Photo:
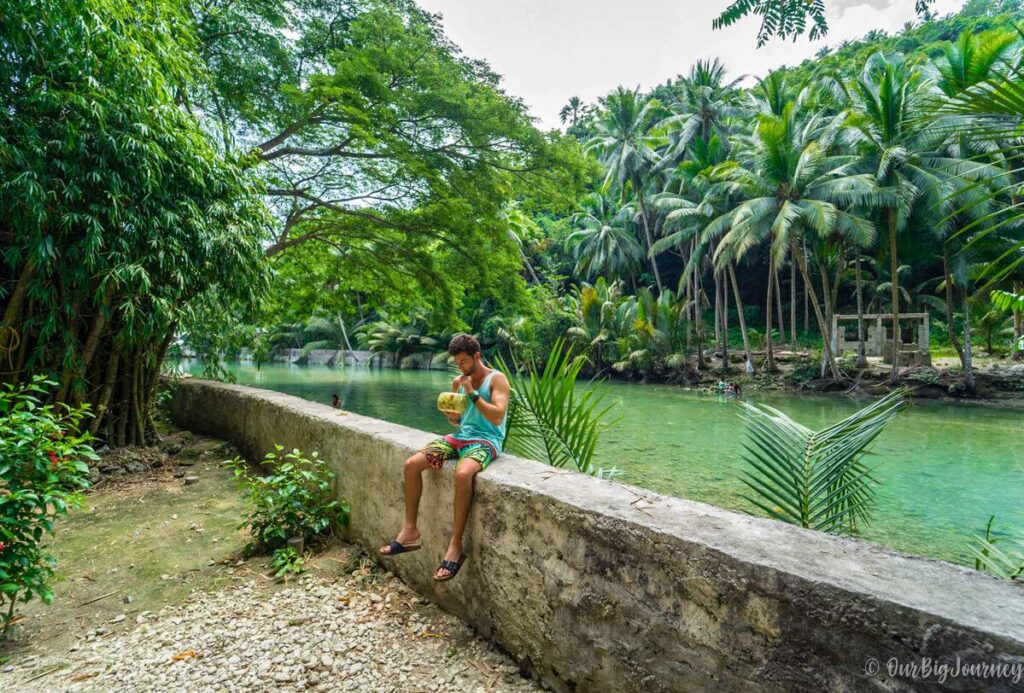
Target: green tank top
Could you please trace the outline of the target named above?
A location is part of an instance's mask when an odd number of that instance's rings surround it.
[[[502,452],[502,445],[505,439],[507,418],[507,409],[500,425],[495,425],[485,417],[474,404],[470,403],[466,411],[462,416],[460,428],[452,437],[461,441],[479,441],[488,443],[494,450],[496,456]],[[485,379],[478,391],[482,399],[490,404],[491,401],[491,392],[490,383],[492,379],[499,371],[494,370]],[[464,389],[461,385],[458,391],[464,393]]]

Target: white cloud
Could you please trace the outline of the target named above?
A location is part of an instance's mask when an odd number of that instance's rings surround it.
[[[834,13],[835,17],[841,19],[848,9],[859,6],[869,6],[874,9],[884,11],[889,10],[891,6],[903,1],[901,0],[833,0],[828,7],[828,10]]]

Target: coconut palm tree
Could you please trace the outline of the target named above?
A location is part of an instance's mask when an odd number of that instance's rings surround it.
[[[658,129],[666,132],[668,139],[666,150],[659,164],[660,169],[675,165],[682,161],[692,142],[699,139],[708,142],[715,136],[728,151],[729,137],[733,130],[731,120],[740,114],[738,85],[740,78],[727,81],[725,75],[725,66],[716,58],[712,60],[698,60],[686,77],[679,80],[675,90],[676,100],[668,105],[674,114],[658,123]]]
[[[678,192],[665,192],[653,198],[653,205],[664,215],[661,227],[665,235],[653,245],[652,252],[663,252],[674,248],[682,258],[689,259],[680,278],[679,294],[696,294],[692,289],[692,281],[704,258],[713,252],[717,239],[701,234],[708,222],[726,211],[729,201],[727,195],[719,194],[714,185],[718,168],[728,160],[729,151],[717,135],[712,135],[709,140],[694,139],[688,148],[686,158],[675,169],[672,181]],[[731,267],[716,268],[716,282],[732,285],[746,358],[746,372],[754,372],[753,358],[741,298],[735,280],[735,269]],[[699,309],[695,314],[700,323]]]
[[[628,372],[646,377],[652,369],[679,371],[686,366],[686,314],[684,301],[678,299],[669,291],[657,297],[646,287],[640,290],[635,298],[624,301],[617,310],[615,323],[625,327],[621,332],[625,338],[621,344],[619,360],[613,364],[613,369],[620,372]]]
[[[619,87],[614,92],[602,100],[602,110],[596,124],[598,134],[587,143],[586,149],[596,153],[606,172],[601,191],[607,193],[614,184],[618,185],[621,200],[625,201],[628,192],[632,192],[645,235],[647,250],[652,246],[652,240],[646,194],[658,157],[652,146],[650,133],[652,117],[657,101],[651,100],[644,102],[639,95],[639,87],[632,90]],[[664,289],[656,257],[652,255],[650,261],[659,293]]]
[[[755,114],[781,116],[787,104],[792,103],[802,105],[809,93],[807,89],[797,91],[793,86],[784,70],[774,70],[765,77],[758,80],[757,84],[752,88],[748,96],[747,110]]]
[[[956,232],[953,236],[970,236],[963,239],[962,248],[968,249],[977,244],[987,243],[990,235],[1003,236],[1004,248],[977,278],[981,289],[1001,288],[1017,292],[1023,291],[1024,239],[1019,231],[1024,225],[1024,208],[1021,204],[1019,181],[1024,173],[1024,140],[1021,136],[1021,127],[1024,122],[1024,70],[1015,51],[1003,46],[1005,39],[997,33],[985,32],[974,39],[978,45],[969,45],[971,40],[962,36],[955,52],[946,51],[945,62],[950,64],[943,71],[943,90],[948,98],[938,112],[970,117],[971,121],[971,142],[992,145],[983,157],[992,160],[1001,159],[1006,172],[1005,184],[994,189],[994,194],[1010,203],[997,205],[990,213],[978,217]],[[1024,335],[1024,313],[1015,313],[1015,335]],[[1024,338],[1017,336],[1017,349],[1024,349]],[[976,187],[978,182],[968,181],[960,189]],[[959,67],[958,60],[966,62],[970,68]],[[955,79],[946,79],[947,72],[953,73]],[[1018,28],[1018,39],[1024,35]],[[1008,280],[1009,286],[998,286]],[[993,53],[1001,57],[992,60]]]
[[[580,286],[574,286],[565,300],[566,309],[576,324],[567,331],[567,337],[571,345],[582,347],[581,354],[586,356],[595,373],[600,373],[604,370],[606,352],[609,345],[616,337],[614,323],[615,314],[620,304],[622,296],[622,283],[618,281],[607,282],[602,276],[592,285],[584,283]]]
[[[969,29],[961,33],[957,41],[949,43],[944,49],[942,56],[934,63],[940,75],[936,85],[947,97],[955,97],[968,90],[993,78],[1018,49],[1019,36],[1014,32],[1001,29],[991,30],[977,33]]]
[[[829,154],[845,115],[829,118],[813,115],[805,120],[799,118],[792,104],[779,117],[761,116],[755,130],[754,149],[742,162],[726,169],[723,188],[743,201],[710,223],[704,233],[712,237],[724,233],[715,254],[716,264],[735,261],[765,243],[769,246],[769,275],[791,254],[795,256],[809,294],[824,342],[825,358],[834,380],[841,377],[830,343],[830,327],[823,314],[804,253],[796,250],[802,239],[809,244],[841,234],[850,242],[867,248],[874,240],[875,228],[870,221],[848,211],[852,206],[875,207],[890,199],[871,176],[851,171],[856,158],[850,155],[837,156]],[[768,285],[768,328],[770,334],[773,281],[770,275]]]
[[[570,128],[575,125],[582,114],[584,105],[581,99],[577,96],[573,96],[569,100],[567,104],[560,110],[559,114],[560,122],[564,125],[568,120]]]
[[[397,368],[411,364],[411,357],[419,353],[438,351],[441,346],[446,343],[449,335],[443,334],[438,337],[427,335],[425,321],[419,316],[413,316],[412,320],[404,324],[396,325],[384,319],[365,325],[359,331],[360,337],[367,349],[376,354],[391,355],[393,366]]]
[[[986,275],[988,263],[978,263],[981,258],[1003,257],[1004,250],[1012,252],[1016,239],[1006,238],[1002,231],[1017,225],[1010,216],[1010,224],[1000,223],[1002,209],[1012,206],[1015,188],[1013,166],[1020,149],[1016,133],[996,137],[984,125],[988,118],[982,114],[966,114],[968,127],[958,127],[945,142],[945,149],[954,155],[990,165],[982,183],[973,178],[968,184],[958,186],[950,206],[955,210],[948,218],[949,223],[940,227],[942,234],[943,284],[945,289],[947,324],[950,340],[958,352],[968,389],[974,390],[969,317],[971,311],[969,288],[975,278],[980,280]],[[935,64],[939,74],[938,87],[948,104],[956,105],[962,96],[985,86],[991,79],[998,79],[1019,51],[1019,36],[1014,32],[994,30],[976,34],[968,30],[962,33],[958,41],[949,45]],[[963,347],[956,338],[952,319],[954,296],[959,293],[962,297],[961,307],[965,318]],[[1010,201],[1010,205],[998,204],[1000,199]],[[965,255],[974,255],[974,262],[968,261]],[[986,318],[995,317],[981,309]]]
[[[573,274],[588,279],[600,275],[610,279],[622,275],[634,277],[644,260],[644,252],[632,228],[632,209],[628,206],[619,207],[610,195],[598,191],[585,196],[580,204],[581,211],[572,216],[572,224],[580,229],[567,237],[565,244],[577,262]]]
[[[962,178],[978,180],[981,170],[962,159],[947,155],[939,149],[952,128],[921,117],[929,109],[937,95],[935,84],[925,66],[912,64],[901,56],[875,53],[867,61],[861,75],[851,82],[849,90],[854,107],[848,121],[847,140],[861,152],[861,170],[873,175],[878,184],[896,192],[883,212],[887,230],[890,267],[893,338],[891,383],[898,383],[901,340],[899,325],[900,307],[898,234],[906,229],[915,207],[933,216],[938,224],[949,208],[949,197],[955,191],[954,182]]]

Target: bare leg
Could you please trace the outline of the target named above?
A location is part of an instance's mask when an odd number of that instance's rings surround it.
[[[455,487],[454,528],[452,537],[445,555],[445,560],[458,561],[462,555],[463,547],[463,536],[472,501],[474,477],[483,468],[476,460],[465,458],[459,462],[455,472]],[[448,569],[440,568],[436,574],[438,578],[446,577],[449,573]]]
[[[426,456],[423,452],[418,452],[404,462],[404,482],[405,514],[402,527],[396,539],[400,543],[407,544],[417,541],[420,537],[420,533],[417,527],[418,507],[423,488],[422,473],[429,465]],[[390,553],[389,547],[385,546],[380,549],[381,553],[386,555]]]

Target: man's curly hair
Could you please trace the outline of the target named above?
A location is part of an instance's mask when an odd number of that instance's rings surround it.
[[[464,353],[472,357],[481,351],[479,341],[471,335],[464,333],[457,333],[451,338],[448,348],[448,355],[453,356],[460,353]]]

